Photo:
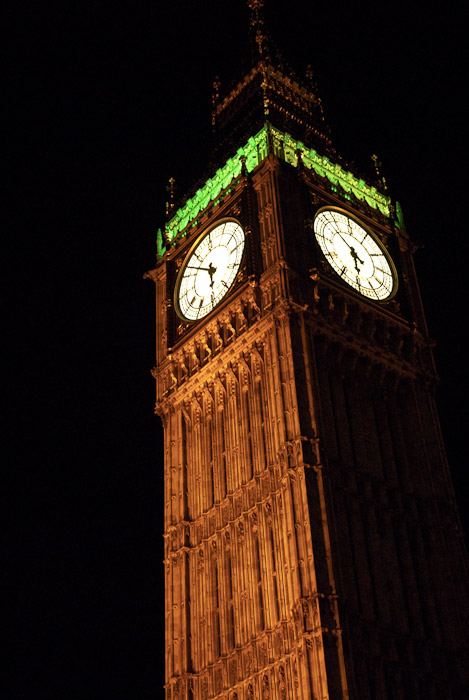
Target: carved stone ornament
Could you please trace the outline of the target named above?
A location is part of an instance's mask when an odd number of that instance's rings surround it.
[[[274,638],[274,643],[275,653],[278,659],[282,654],[283,652],[283,636],[282,631],[278,630],[277,631]]]
[[[232,658],[229,663],[230,684],[233,685],[236,683],[237,677],[237,660],[236,658]]]
[[[217,667],[214,672],[214,679],[215,689],[217,693],[220,693],[223,687],[223,680],[222,669],[221,667]]]
[[[262,682],[262,700],[270,700],[271,695],[270,691],[269,680],[268,675],[264,674]]]
[[[295,689],[299,687],[299,682],[297,666],[297,660],[295,659],[293,659],[293,677]]]
[[[202,572],[204,568],[204,553],[202,549],[199,549],[198,556],[198,567],[197,567],[199,572]]]
[[[266,643],[262,642],[259,647],[259,667],[261,668],[265,667],[267,658],[267,652]]]
[[[225,398],[223,389],[219,389],[217,392],[217,408],[218,412],[222,412],[224,410],[225,406]]]
[[[247,676],[251,675],[252,669],[252,654],[251,650],[249,650],[245,652],[244,661],[245,675]]]
[[[278,670],[278,686],[280,694],[281,699],[284,700],[286,697],[286,682],[285,671],[283,666],[280,666]]]
[[[297,603],[294,608],[293,610],[294,622],[297,628],[297,629],[298,634],[302,629],[302,616],[300,610],[300,603]]]

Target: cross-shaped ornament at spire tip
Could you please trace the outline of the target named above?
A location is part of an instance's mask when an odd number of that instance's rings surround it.
[[[260,59],[264,58],[264,46],[266,35],[264,24],[264,20],[262,11],[264,6],[264,0],[246,0],[251,13],[250,26],[254,36],[254,38],[258,48]]]

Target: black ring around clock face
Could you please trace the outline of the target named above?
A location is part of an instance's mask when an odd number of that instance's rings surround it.
[[[233,220],[225,220],[211,228],[201,236],[189,253],[184,262],[176,284],[175,293],[175,306],[180,316],[185,320],[194,321],[205,317],[224,297],[232,285],[238,273],[242,258],[244,248],[245,234],[239,223]]]
[[[379,301],[390,299],[395,293],[397,289],[397,275],[391,259],[375,235],[366,229],[363,224],[348,214],[338,209],[324,208],[317,213],[314,222],[314,230],[317,241],[328,262],[337,274],[350,286],[367,298]]]

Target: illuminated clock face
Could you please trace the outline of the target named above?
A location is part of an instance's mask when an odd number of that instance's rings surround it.
[[[333,209],[324,209],[319,211],[314,220],[314,230],[316,238],[327,260],[334,270],[345,282],[367,298],[382,301],[388,299],[394,295],[397,288],[397,277],[393,263],[376,237],[364,228],[358,221],[341,211]]]
[[[241,263],[245,239],[245,235],[241,226],[233,220],[228,220],[215,226],[202,236],[188,255],[183,265],[176,285],[175,296],[176,308],[180,316],[186,320],[193,321],[203,318],[212,311],[228,292],[236,277]]]

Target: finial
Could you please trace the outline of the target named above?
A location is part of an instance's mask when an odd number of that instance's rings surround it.
[[[246,177],[247,175],[246,157],[243,154],[240,158],[241,164],[241,173],[242,177]]]
[[[380,168],[382,167],[382,163],[378,160],[378,156],[374,154],[370,157],[373,162],[375,169],[378,181],[380,181],[383,187],[385,194],[388,190],[388,189],[385,177],[381,175]]]
[[[305,75],[308,82],[313,89],[313,90],[317,90],[317,86],[312,67],[309,63],[306,68],[306,72]]]
[[[266,35],[263,14],[264,0],[246,0],[251,13],[250,26],[253,37],[257,46],[259,56],[261,60],[268,57],[266,43]]]
[[[166,216],[169,217],[172,213],[175,207],[175,179],[171,176],[168,181],[168,186],[167,184],[166,190],[169,194],[169,201],[166,202]]]
[[[403,214],[401,205],[399,201],[396,201],[396,206],[395,206],[397,222],[398,223],[398,227],[401,231],[406,232],[406,227]]]
[[[216,127],[215,126],[216,120],[216,107],[219,100],[219,92],[221,84],[219,77],[216,75],[213,81],[212,92],[212,128]]]

